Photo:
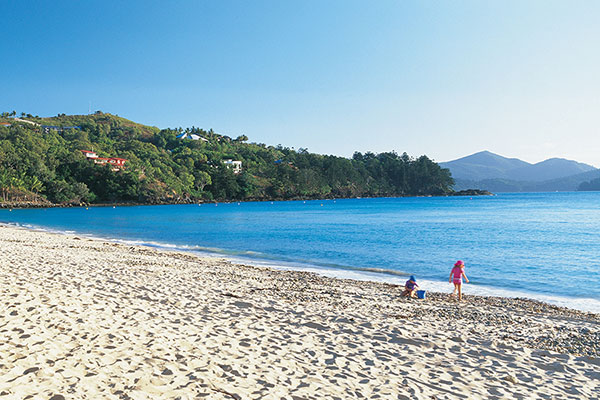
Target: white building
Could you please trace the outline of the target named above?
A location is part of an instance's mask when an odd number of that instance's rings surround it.
[[[95,152],[86,150],[80,150],[86,157],[86,158],[90,159],[94,159],[98,158],[97,154]]]
[[[208,142],[209,141],[205,138],[201,136],[194,134],[184,132],[176,136],[179,139],[183,139],[200,140],[206,142]]]
[[[242,170],[242,161],[235,161],[231,159],[227,159],[222,161],[224,165],[228,168],[232,168],[234,174],[239,174]]]

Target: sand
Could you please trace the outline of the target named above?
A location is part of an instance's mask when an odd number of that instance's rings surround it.
[[[600,398],[600,358],[594,340],[600,338],[600,316],[523,300],[467,296],[460,304],[443,294],[430,294],[424,301],[399,298],[400,289],[388,284],[326,278],[303,272],[280,271],[232,264],[224,260],[89,239],[2,226],[0,232],[0,400],[9,399],[319,399],[409,399]]]

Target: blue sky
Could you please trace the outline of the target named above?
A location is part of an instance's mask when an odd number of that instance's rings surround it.
[[[100,110],[159,127],[197,126],[234,137],[244,133],[254,142],[308,149],[313,152],[351,156],[354,151],[405,151],[414,156],[425,154],[437,161],[448,161],[483,149],[533,162],[552,157],[564,157],[600,166],[598,151],[600,147],[600,23],[600,2],[592,1],[323,1],[96,1],[0,1],[0,80],[0,111],[22,111],[43,116],[87,113],[91,101],[92,111]]]

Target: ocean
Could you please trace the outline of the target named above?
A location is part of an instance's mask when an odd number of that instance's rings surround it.
[[[0,209],[0,222],[37,229],[95,237],[168,249],[175,249],[228,258],[235,262],[276,268],[312,271],[333,277],[381,281],[403,284],[409,275],[415,275],[422,289],[450,293],[454,287],[447,280],[455,260],[464,260],[470,283],[463,286],[465,294],[525,297],[582,310],[600,313],[600,192],[575,192],[570,193],[520,193],[472,197],[427,197],[257,202],[153,206],[26,209]]]

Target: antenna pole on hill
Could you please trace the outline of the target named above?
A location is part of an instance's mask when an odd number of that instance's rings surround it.
[[[91,101],[89,101],[88,115],[91,114]]]

